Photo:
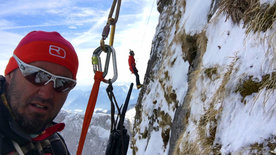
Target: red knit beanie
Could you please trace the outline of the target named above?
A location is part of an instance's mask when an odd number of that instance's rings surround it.
[[[77,79],[76,78],[78,67],[78,58],[74,49],[70,42],[66,40],[57,32],[34,31],[28,33],[20,42],[14,51],[14,54],[25,63],[29,63],[37,61],[45,61],[50,62],[61,65],[65,67],[71,71],[73,76],[73,79]],[[17,63],[13,57],[11,57],[6,67],[5,71],[5,75],[7,75],[18,67]]]

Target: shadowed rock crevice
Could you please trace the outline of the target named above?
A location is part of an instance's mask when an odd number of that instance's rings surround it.
[[[206,50],[207,43],[207,39],[205,33],[206,32],[203,32],[197,35],[191,36],[184,34],[181,36],[183,42],[182,46],[182,50],[184,54],[184,60],[189,62],[190,66],[188,77],[189,84],[187,94],[184,99],[184,102],[177,108],[175,112],[175,116],[172,124],[169,154],[169,155],[173,154],[176,144],[180,136],[184,130],[185,129],[185,125],[188,123],[188,119],[190,115],[190,103],[193,92],[195,88],[195,82],[198,77],[198,74],[201,67],[202,59],[203,55]]]

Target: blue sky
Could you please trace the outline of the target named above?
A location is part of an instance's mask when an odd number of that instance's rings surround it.
[[[7,1],[1,0],[0,7],[0,44],[1,48],[0,57],[0,74],[3,74],[7,63],[19,41],[29,32],[34,30],[57,31],[63,35],[68,40],[72,43],[76,50],[80,61],[77,79],[79,85],[83,85],[92,84],[94,75],[91,63],[91,57],[94,51],[99,45],[103,28],[105,26],[110,8],[113,1],[109,0],[50,0],[46,1],[40,0],[11,0]],[[121,8],[119,18],[117,23],[113,47],[115,48],[118,68],[118,83],[130,82],[134,82],[134,75],[130,73],[127,62],[129,49],[134,49],[137,66],[142,82],[145,74],[146,67],[150,52],[151,44],[157,24],[159,15],[156,8],[156,0],[122,0]],[[111,74],[106,78],[112,78],[112,70],[110,69]],[[105,41],[108,45],[109,38]]]

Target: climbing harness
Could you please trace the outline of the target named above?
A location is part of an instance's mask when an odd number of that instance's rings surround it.
[[[106,151],[105,155],[125,155],[127,152],[128,147],[129,143],[130,136],[128,135],[127,131],[124,126],[125,113],[126,113],[129,102],[129,101],[133,87],[133,83],[131,83],[125,102],[122,110],[122,106],[119,108],[115,97],[113,91],[112,83],[110,81],[109,85],[106,90],[111,103],[111,126],[110,135]],[[117,109],[117,117],[115,122],[115,120],[115,105]]]
[[[77,151],[77,155],[81,155],[82,153],[83,148],[86,136],[92,117],[96,103],[98,95],[101,80],[102,81],[111,84],[115,82],[117,78],[117,66],[115,49],[113,47],[114,38],[115,30],[115,26],[119,16],[120,7],[121,3],[121,0],[113,0],[113,3],[111,8],[109,14],[106,26],[104,28],[102,34],[102,38],[100,42],[100,47],[97,48],[93,53],[92,58],[92,62],[94,73],[95,73],[94,78],[95,81],[93,85],[89,99],[84,118],[83,123],[81,134]],[[105,78],[108,73],[109,64],[110,60],[110,57],[112,57],[113,65],[113,74],[114,74],[112,79],[105,79]],[[106,59],[104,68],[104,72],[102,69],[101,59],[100,56],[103,50],[106,54]],[[109,45],[105,45],[104,41],[108,36],[110,29],[110,24],[111,26],[111,34],[109,42]],[[117,5],[116,11],[115,18],[112,18],[113,13],[116,5]]]

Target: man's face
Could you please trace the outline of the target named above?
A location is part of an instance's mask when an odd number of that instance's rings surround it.
[[[7,93],[9,104],[15,117],[16,122],[20,125],[23,130],[30,134],[35,133],[41,132],[55,117],[58,113],[63,105],[66,99],[69,92],[58,92],[54,90],[52,81],[45,85],[41,86],[37,86],[31,83],[26,79],[24,77],[19,69],[16,69],[15,71],[6,76],[6,79],[8,84]],[[38,61],[30,64],[36,66],[56,75],[72,78],[72,73],[66,68],[60,65],[48,62],[42,61]]]

